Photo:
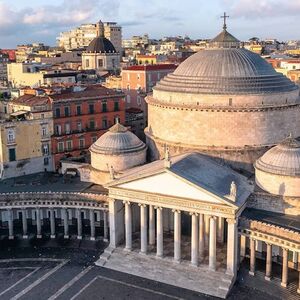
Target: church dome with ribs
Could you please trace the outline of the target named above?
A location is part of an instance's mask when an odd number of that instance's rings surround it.
[[[173,73],[167,76],[156,86],[156,90],[197,93],[212,94],[270,93],[281,92],[288,92],[297,89],[296,85],[281,73],[276,72],[268,62],[257,54],[242,48],[222,48],[218,49],[209,49],[196,53],[184,61]]]
[[[259,55],[242,48],[240,41],[227,31],[226,23],[224,24],[223,31],[210,41],[207,49],[202,50],[186,59],[174,72],[167,75],[153,88],[153,94],[148,95],[146,99],[148,106],[148,126],[145,131],[150,152],[150,157],[154,159],[161,158],[164,153],[163,149],[168,146],[171,154],[177,154],[190,151],[199,151],[218,158],[237,168],[246,169],[253,172],[253,164],[266,150],[279,143],[290,133],[296,137],[300,136],[300,106],[299,89],[296,84],[282,74],[275,71],[271,65]]]

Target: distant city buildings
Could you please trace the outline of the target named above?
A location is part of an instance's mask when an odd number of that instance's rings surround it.
[[[63,83],[67,83],[71,84],[76,82],[76,77],[77,73],[72,70],[66,70],[54,69],[49,65],[37,63],[12,63],[7,65],[8,81],[13,88],[30,87],[51,86],[52,84]]]
[[[66,32],[61,32],[59,37],[57,39],[58,46],[63,48],[67,51],[73,49],[84,48],[88,46],[93,39],[97,37],[97,24],[83,24],[76,28]],[[122,27],[117,24],[118,23],[112,22],[104,22],[104,37],[111,41],[115,48],[117,52],[122,53]]]

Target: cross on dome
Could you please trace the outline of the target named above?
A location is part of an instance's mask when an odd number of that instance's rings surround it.
[[[223,16],[220,17],[224,19],[224,23],[223,28],[225,31],[227,28],[226,19],[230,17],[231,16],[226,15],[226,13],[225,11]]]

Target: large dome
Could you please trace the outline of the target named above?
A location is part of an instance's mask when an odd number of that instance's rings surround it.
[[[269,173],[288,176],[300,176],[300,143],[296,140],[291,137],[289,137],[278,145],[272,148],[268,151],[260,158],[259,158],[255,164],[255,168]]]
[[[187,59],[176,69],[174,73],[167,76],[154,88],[158,90],[189,93],[210,94],[238,94],[249,93],[253,94],[266,93],[287,92],[297,89],[296,85],[283,75],[275,71],[271,65],[257,54],[242,48],[219,48],[217,49],[209,49],[198,52]]]
[[[136,152],[146,149],[146,145],[135,135],[131,132],[127,130],[127,128],[118,123],[113,126],[104,134],[91,146],[90,151],[97,154],[106,154],[115,155]]]

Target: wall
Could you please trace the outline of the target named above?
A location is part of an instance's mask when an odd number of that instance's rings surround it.
[[[119,171],[126,170],[133,167],[144,164],[146,161],[146,149],[145,149],[141,151],[140,152],[126,153],[119,155],[114,155],[100,154],[91,152],[91,163],[92,167],[98,170],[107,171],[108,171],[108,169],[107,164],[113,167],[115,171]]]
[[[273,174],[268,173],[263,171],[256,168],[255,173],[255,179],[258,186],[269,193],[277,195],[295,197],[300,197],[300,178],[295,176],[285,176]]]
[[[201,147],[222,148],[241,148],[249,146],[273,145],[279,143],[291,133],[296,137],[300,136],[300,105],[278,107],[278,108],[241,109],[237,110],[231,109],[188,109],[154,105],[150,103],[148,105],[148,130],[153,136],[165,141],[174,143],[192,145]],[[166,127],[161,125],[166,123]]]

